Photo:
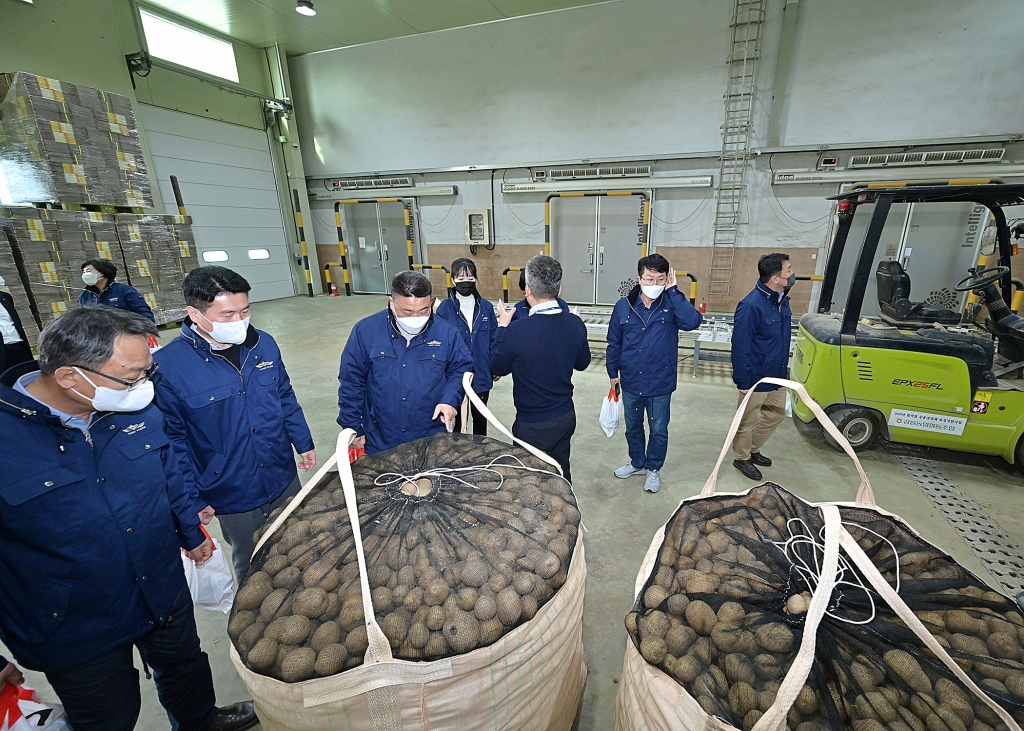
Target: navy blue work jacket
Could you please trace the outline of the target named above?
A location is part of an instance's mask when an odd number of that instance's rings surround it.
[[[462,384],[463,373],[473,370],[473,360],[458,330],[445,320],[432,316],[423,332],[414,337],[407,346],[389,308],[359,321],[352,330],[342,355],[339,376],[339,426],[355,429],[357,436],[366,436],[366,454],[384,451],[417,439],[446,431],[441,419],[431,420],[437,404],[446,404],[458,409],[464,395]]]
[[[731,347],[731,357],[733,369],[733,379],[738,389],[749,390],[760,379],[766,377],[787,378],[791,336],[791,312],[789,296],[771,290],[759,280],[754,289],[736,307]],[[755,390],[764,391],[776,390],[779,386],[763,384]]]
[[[31,362],[7,370],[0,385],[0,432],[3,436],[0,466],[0,639],[11,649],[18,663],[35,671],[58,671],[80,664],[132,642],[156,627],[175,620],[167,614],[187,588],[179,550],[197,548],[204,540],[197,513],[186,492],[159,410],[153,405],[134,413],[96,413],[87,433],[66,426],[43,405],[11,388],[18,377],[38,368]]]
[[[293,448],[301,454],[314,449],[312,436],[289,380],[278,345],[271,336],[250,326],[246,341],[240,347],[240,370],[194,331],[186,317],[179,337],[153,355],[159,367],[155,374],[156,402],[165,416],[168,434],[177,451],[186,485],[198,511],[209,505],[222,514],[246,512],[274,501],[298,475]]]
[[[142,295],[134,288],[129,285],[114,281],[110,281],[101,293],[94,287],[88,287],[79,295],[79,307],[86,307],[98,305],[104,305],[134,312],[155,322],[154,314]]]
[[[641,290],[638,284],[628,295],[617,302],[612,314],[607,337],[606,368],[610,378],[620,378],[622,389],[632,394],[653,397],[672,394],[677,388],[677,375],[679,331],[690,331],[699,327],[704,317],[686,300],[676,287],[667,288],[647,311],[639,301]]]
[[[449,298],[440,304],[434,315],[448,322],[458,330],[472,356],[474,377],[473,390],[477,393],[483,393],[491,390],[493,383],[490,365],[491,351],[497,332],[498,316],[493,304],[475,294],[476,304],[473,315],[473,328],[470,330],[454,289],[449,292]]]

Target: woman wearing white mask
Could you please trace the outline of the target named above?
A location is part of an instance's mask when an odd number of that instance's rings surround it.
[[[25,362],[32,361],[33,357],[22,322],[15,308],[12,295],[4,290],[7,286],[4,278],[0,276],[0,375],[8,369]]]
[[[152,310],[141,293],[133,287],[115,281],[117,267],[111,261],[104,259],[91,259],[82,263],[82,280],[86,287],[79,297],[79,307],[103,305],[131,311],[141,315],[152,321],[156,321]]]

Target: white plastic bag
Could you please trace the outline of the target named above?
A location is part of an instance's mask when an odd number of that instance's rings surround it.
[[[600,414],[600,423],[603,430],[609,438],[613,436],[622,420],[622,410],[617,387],[612,387],[607,397],[603,402]]]
[[[196,607],[213,611],[230,612],[234,597],[234,585],[231,567],[220,544],[211,536],[214,546],[213,555],[206,563],[199,567],[182,551],[183,566],[193,602]]]
[[[48,704],[41,702],[34,691],[23,686],[4,684],[0,692],[0,731],[37,731],[41,729],[48,731],[70,731],[70,727],[67,723],[62,705],[56,704]]]

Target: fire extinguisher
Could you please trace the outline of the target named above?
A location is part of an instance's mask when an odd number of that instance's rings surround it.
[[[702,314],[706,313],[707,308],[706,303],[706,302],[703,298],[699,304],[698,311]]]
[[[334,282],[330,282],[330,291],[329,296],[336,297],[341,296]]]

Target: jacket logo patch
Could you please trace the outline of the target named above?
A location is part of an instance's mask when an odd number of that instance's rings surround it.
[[[434,340],[427,343],[428,347],[438,347],[442,345],[441,341]]]
[[[128,435],[132,435],[146,429],[145,421],[137,424],[132,424],[123,429],[122,428],[122,432]]]
[[[262,361],[255,366],[255,370],[264,370],[268,368],[272,368],[274,365],[274,361]]]

